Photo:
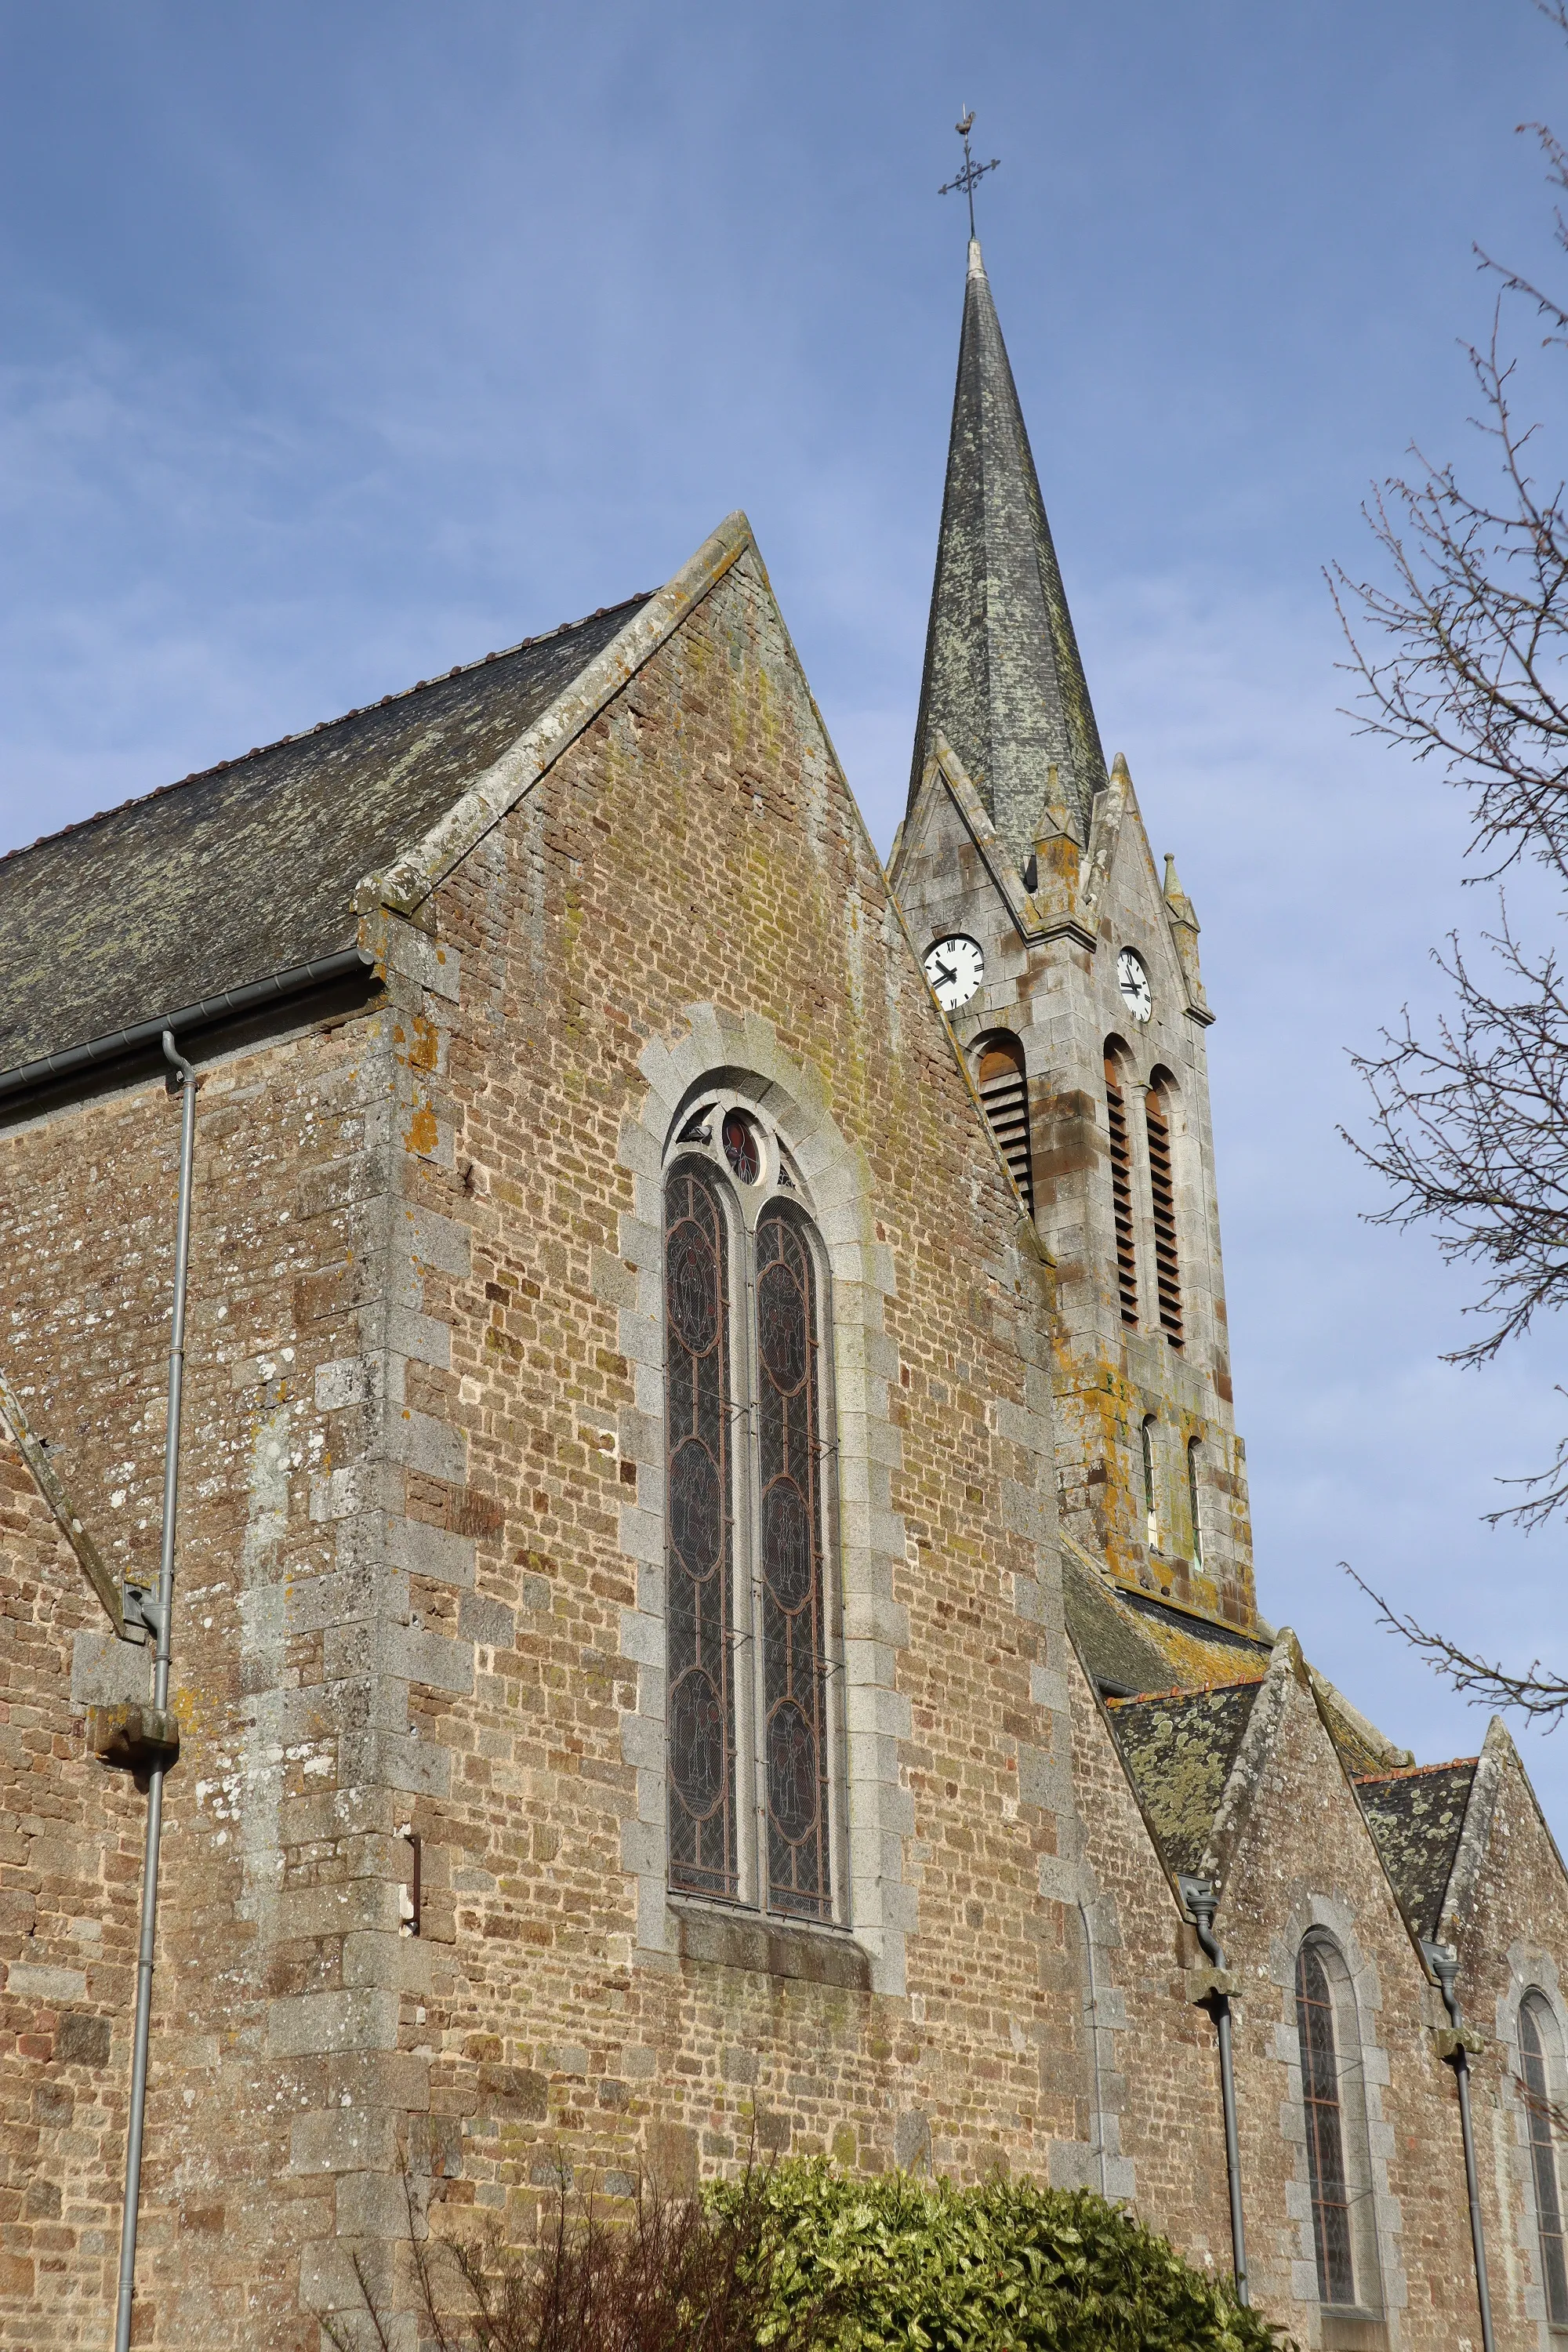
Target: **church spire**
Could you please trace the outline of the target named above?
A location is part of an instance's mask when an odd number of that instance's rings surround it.
[[[1084,841],[1094,798],[1106,781],[1105,761],[1016,389],[978,242],[972,237],[949,456],[910,788],[911,808],[938,731],[947,739],[1022,871],[1039,827],[1054,762],[1064,803]]]

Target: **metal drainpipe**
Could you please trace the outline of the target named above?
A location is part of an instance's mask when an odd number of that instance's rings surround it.
[[[1229,1994],[1216,1990],[1212,1999],[1219,2051],[1234,2273],[1237,2301],[1249,2307],[1250,2298],[1245,2244],[1232,2047]],[[1194,1920],[1200,1947],[1215,1969],[1225,1970],[1225,1957],[1212,1928],[1218,1897],[1212,1885],[1184,1877],[1178,1881],[1179,1893]]]
[[[197,1079],[194,1067],[177,1051],[172,1030],[164,1029],[162,1041],[164,1057],[181,1076],[183,1118],[169,1368],[160,1577],[156,1605],[142,1604],[143,1614],[153,1619],[156,1633],[153,1706],[164,1710],[168,1698],[188,1254]],[[130,2352],[149,2044],[164,1767],[155,1762],[150,1769],[134,2034],[114,2352]]]
[[[1468,2087],[1468,2053],[1460,2040],[1451,2056],[1457,2078],[1479,2308],[1484,2352],[1495,2351]],[[1437,1980],[1450,2022],[1458,2035],[1464,2030],[1456,1990],[1458,1958],[1452,1947],[1423,1940],[1422,1952]]]
[[[1080,1897],[1078,1905],[1084,1938],[1097,2153],[1101,2197],[1108,2198],[1108,2169],[1100,2041],[1100,2027],[1092,1928],[1087,1906]]]

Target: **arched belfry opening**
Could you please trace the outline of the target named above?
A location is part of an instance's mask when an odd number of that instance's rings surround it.
[[[1030,1139],[1028,1093],[1023,1045],[1011,1032],[998,1031],[980,1038],[973,1051],[976,1087],[987,1120],[1030,1214],[1035,1207]]]

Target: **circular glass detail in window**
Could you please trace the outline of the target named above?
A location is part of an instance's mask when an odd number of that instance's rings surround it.
[[[700,1821],[715,1811],[726,1786],[726,1717],[722,1696],[709,1675],[698,1666],[688,1671],[677,1684],[671,1702],[669,1750],[671,1777],[687,1811]]]
[[[816,1740],[809,1722],[796,1700],[786,1698],[775,1708],[767,1729],[768,1804],[775,1827],[787,1843],[798,1843],[816,1826],[818,1809]]]
[[[687,1217],[670,1232],[667,1251],[667,1297],[670,1320],[680,1343],[695,1356],[703,1356],[712,1348],[718,1333],[717,1261],[712,1241],[693,1218]]]
[[[739,1181],[749,1185],[757,1182],[761,1171],[761,1150],[756,1130],[751,1120],[740,1110],[731,1110],[722,1120],[721,1137],[725,1158]]]
[[[722,1537],[722,1512],[719,1472],[710,1454],[697,1438],[689,1438],[677,1448],[669,1470],[669,1514],[671,1539],[684,1569],[695,1580],[705,1580],[720,1557]]]
[[[758,1283],[758,1321],[760,1351],[764,1368],[773,1385],[789,1396],[800,1388],[807,1369],[807,1325],[805,1298],[793,1267],[777,1260],[763,1272]]]
[[[779,1477],[764,1492],[762,1508],[762,1559],[769,1588],[781,1609],[791,1615],[798,1612],[811,1594],[813,1563],[810,1526],[805,1503],[798,1486],[791,1477]]]

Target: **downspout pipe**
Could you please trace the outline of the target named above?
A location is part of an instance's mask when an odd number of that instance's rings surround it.
[[[1457,2077],[1470,2226],[1483,2352],[1494,2352],[1494,2340],[1469,2094],[1468,2051],[1457,1992],[1458,1956],[1451,1946],[1423,1940],[1422,1952],[1439,1986],[1452,2031],[1453,2047],[1448,2055]]]
[[[1215,2019],[1218,2043],[1235,2285],[1239,2305],[1249,2307],[1250,2296],[1245,2242],[1235,2088],[1229,1992],[1217,1985],[1206,2001]],[[1216,1974],[1224,1975],[1226,1961],[1212,1927],[1219,1895],[1212,1884],[1183,1876],[1178,1882],[1178,1891],[1194,1922],[1200,1947]]]
[[[165,1710],[168,1701],[189,1238],[197,1079],[194,1066],[178,1053],[172,1029],[163,1030],[163,1054],[179,1077],[183,1110],[169,1366],[160,1574],[156,1602],[142,1600],[141,1612],[156,1636],[153,1706]],[[150,1769],[131,2089],[114,2351],[130,2352],[148,2063],[163,1789],[166,1763],[155,1760]]]

